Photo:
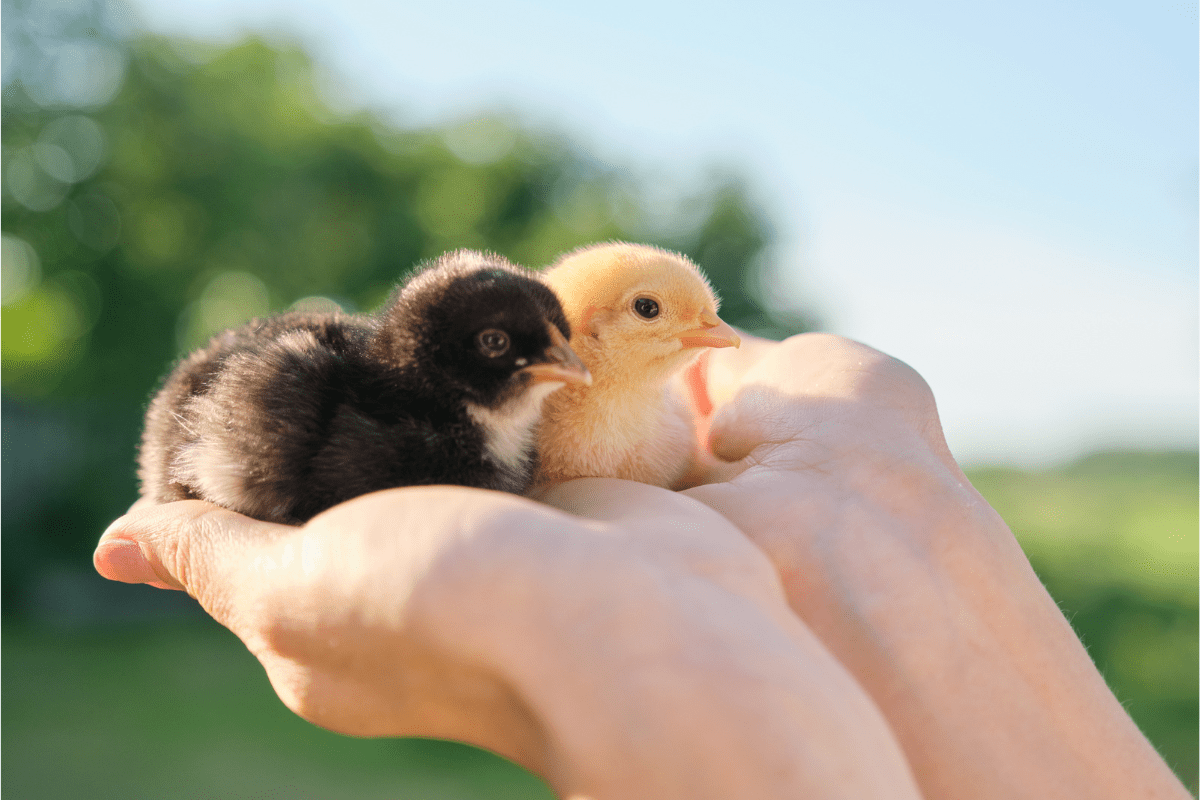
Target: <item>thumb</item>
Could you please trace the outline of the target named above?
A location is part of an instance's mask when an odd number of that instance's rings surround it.
[[[795,439],[800,422],[794,418],[794,410],[783,400],[783,396],[767,387],[746,386],[716,412],[712,419],[709,434],[709,446],[714,456],[726,462],[736,462],[745,459],[761,446],[782,444]]]
[[[159,588],[182,590],[193,596],[209,611],[224,605],[221,588],[237,583],[229,580],[235,572],[239,574],[254,561],[253,553],[278,536],[297,529],[287,526],[262,522],[202,501],[183,501],[166,504],[137,507],[111,524],[101,537],[93,558],[95,568],[104,578],[129,583],[145,583]]]
[[[681,374],[682,394],[687,400],[695,422],[701,460],[714,467],[708,454],[710,426],[715,422],[714,411],[727,404],[740,389],[747,374],[778,344],[740,331],[741,345],[737,348],[706,351]],[[712,452],[720,458],[720,453]]]
[[[702,374],[709,412],[728,403],[745,383],[748,374],[779,347],[779,343],[758,337],[739,331],[741,343],[738,348],[725,348],[707,351]]]

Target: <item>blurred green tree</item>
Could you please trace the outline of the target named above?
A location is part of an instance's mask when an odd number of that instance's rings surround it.
[[[410,130],[367,112],[339,115],[322,99],[311,62],[302,50],[251,39],[230,47],[129,34],[116,4],[95,0],[68,4],[7,0],[4,4],[3,389],[5,403],[4,592],[8,609],[19,605],[24,580],[38,562],[85,559],[101,529],[134,498],[134,448],[145,401],[171,360],[221,329],[298,303],[371,309],[414,264],[457,246],[490,249],[528,266],[544,266],[565,250],[608,238],[648,241],[688,253],[709,271],[732,324],[775,335],[799,331],[802,320],[767,309],[751,276],[772,231],[737,178],[716,177],[693,196],[668,198],[673,187],[651,186],[625,169],[596,162],[561,138],[524,131],[507,118],[483,116],[439,129]]]

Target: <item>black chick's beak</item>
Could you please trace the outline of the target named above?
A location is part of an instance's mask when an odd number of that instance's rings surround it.
[[[532,383],[545,382],[559,382],[591,386],[592,378],[586,367],[569,345],[567,340],[552,322],[548,327],[551,344],[543,353],[544,360],[526,367],[521,371],[530,375]]]

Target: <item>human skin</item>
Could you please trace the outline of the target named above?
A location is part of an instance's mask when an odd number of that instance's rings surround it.
[[[918,794],[898,745],[874,704],[788,607],[768,559],[723,518],[699,502],[655,487],[615,480],[587,479],[560,486],[546,499],[576,515],[512,495],[450,487],[402,489],[368,495],[333,508],[299,529],[260,522],[196,501],[138,508],[109,527],[96,552],[96,567],[109,578],[187,590],[259,658],[280,698],[299,715],[329,729],[361,736],[432,736],[469,742],[509,757],[545,778],[559,796],[571,798],[916,798]]]
[[[705,422],[722,480],[685,491],[720,512],[768,554],[782,580],[789,604],[867,690],[893,726],[926,798],[1187,798],[1188,794],[1111,693],[1070,626],[1033,571],[1008,527],[968,482],[946,447],[931,390],[913,369],[862,344],[831,336],[806,334],[773,346],[757,341],[735,358],[715,352],[706,372],[692,375],[693,384],[705,383],[718,411]]]
[[[869,348],[837,337],[805,335],[778,344],[749,339],[738,352],[717,354],[690,374],[703,411],[700,428],[713,433],[706,483],[679,494],[633,483],[592,479],[561,484],[539,500],[447,487],[391,490],[350,501],[298,528],[271,526],[196,502],[137,509],[111,526],[97,549],[96,567],[109,578],[187,589],[259,657],[284,703],[316,724],[359,735],[424,735],[460,739],[503,753],[543,776],[563,797],[916,797],[913,773],[925,797],[1188,797],[1112,696],[1003,523],[970,486],[944,446],[932,396],[915,371]]]

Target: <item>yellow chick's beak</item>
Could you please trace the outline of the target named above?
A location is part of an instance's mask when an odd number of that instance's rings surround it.
[[[549,324],[548,329],[552,345],[543,352],[546,360],[526,367],[521,371],[531,375],[532,383],[547,382],[560,382],[590,386],[592,382],[592,377],[584,364],[569,346],[568,342],[555,325]]]
[[[706,309],[700,315],[700,327],[681,332],[678,337],[684,348],[709,347],[707,348],[740,347],[740,338],[733,329],[713,312]]]

